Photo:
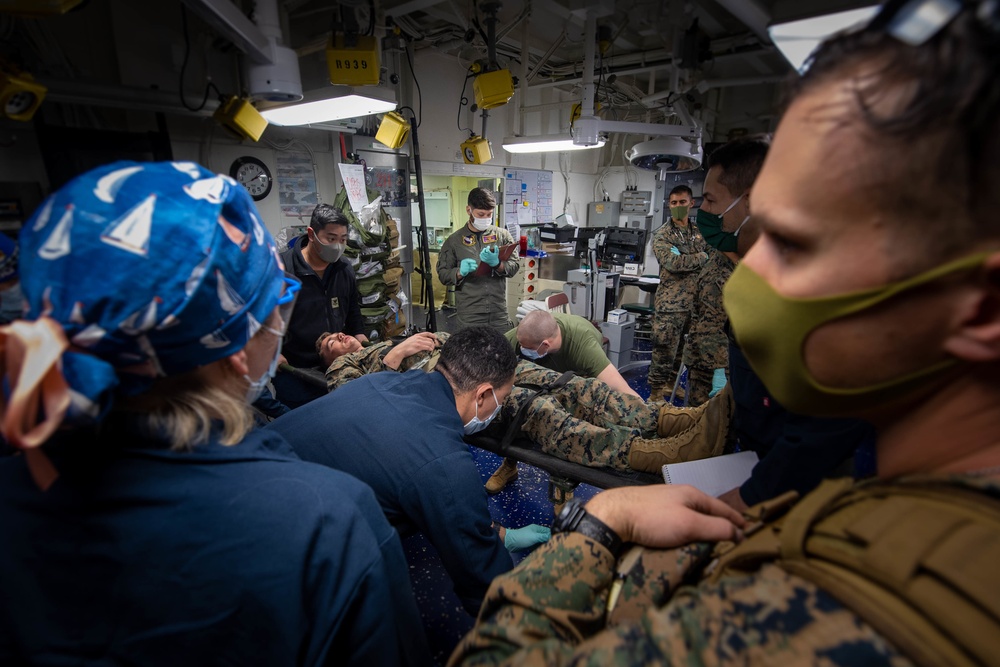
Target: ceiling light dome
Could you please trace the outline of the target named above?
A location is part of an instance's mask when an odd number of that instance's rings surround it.
[[[697,169],[701,166],[703,159],[703,152],[699,142],[694,144],[682,138],[676,137],[667,137],[648,141],[637,144],[626,152],[626,157],[632,165],[638,168],[669,173],[676,173],[689,171]]]

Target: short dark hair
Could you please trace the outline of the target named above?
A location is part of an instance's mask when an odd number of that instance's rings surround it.
[[[329,225],[349,226],[349,222],[344,213],[332,205],[328,204],[318,204],[313,210],[310,221],[310,227],[317,233],[321,232]]]
[[[811,58],[805,75],[792,84],[790,99],[835,80],[854,77],[855,104],[844,115],[853,114],[862,121],[865,139],[872,147],[865,167],[872,175],[870,188],[863,193],[881,210],[898,212],[899,220],[926,222],[904,228],[905,232],[933,242],[939,255],[960,253],[980,239],[1000,236],[1000,188],[1000,101],[1000,12],[994,7],[994,16],[977,16],[977,9],[986,10],[986,3],[966,3],[959,15],[923,45],[906,45],[878,28],[840,34],[824,42]],[[900,104],[879,104],[888,91],[904,94]],[[955,200],[941,201],[940,191],[954,193]],[[928,233],[928,225],[942,225],[933,233]]]
[[[481,210],[490,210],[496,208],[496,201],[492,193],[485,189],[477,187],[471,190],[468,197],[468,206],[474,209]]]
[[[721,171],[718,182],[728,189],[731,194],[740,195],[750,190],[760,172],[770,146],[770,134],[756,134],[735,139],[715,149],[710,155],[708,161],[708,168],[719,167]]]
[[[323,332],[318,337],[315,342],[315,351],[320,354],[322,351],[323,344],[328,337],[333,334],[330,332]]]
[[[693,192],[691,188],[686,185],[682,184],[674,187],[668,194],[668,198],[678,194],[685,193],[689,198],[693,198]]]
[[[505,336],[493,328],[482,326],[476,326],[463,329],[451,335],[441,348],[440,357],[435,369],[444,373],[451,383],[456,393],[462,393],[474,390],[481,383],[489,383],[496,388],[512,381],[518,362],[515,352]]]

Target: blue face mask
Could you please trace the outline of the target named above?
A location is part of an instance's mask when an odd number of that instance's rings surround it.
[[[536,350],[534,350],[521,346],[520,349],[521,353],[525,358],[529,360],[536,361],[544,357],[548,353],[540,353]]]
[[[719,215],[710,213],[701,208],[697,211],[696,223],[706,243],[724,252],[737,252],[737,241],[738,233],[750,218],[750,216],[746,216],[735,232],[727,232],[722,229],[724,215],[737,205],[744,195],[740,195]]]
[[[478,412],[478,403],[476,407],[476,414],[469,422],[464,425],[464,434],[471,435],[483,430],[490,424],[500,411],[500,406],[492,387],[491,389],[496,406],[492,414],[483,420],[479,419]]]

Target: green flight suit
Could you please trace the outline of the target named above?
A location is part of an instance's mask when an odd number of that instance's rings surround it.
[[[482,232],[475,232],[466,225],[450,235],[441,247],[437,267],[438,276],[443,284],[455,286],[457,328],[479,325],[491,326],[504,334],[512,325],[508,315],[506,299],[506,279],[516,274],[520,266],[517,246],[506,262],[501,262],[485,276],[474,275],[460,276],[459,270],[462,259],[471,258],[479,264],[481,250],[487,246],[502,246],[514,243],[512,235],[504,228],[491,226]]]

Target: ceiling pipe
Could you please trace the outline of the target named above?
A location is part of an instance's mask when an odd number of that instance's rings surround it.
[[[593,8],[588,8],[586,15],[584,36],[585,44],[585,55],[582,74],[583,92],[581,111],[581,117],[594,116],[594,64],[596,45],[596,16]]]
[[[774,75],[768,76],[764,76],[737,78],[724,78],[709,80],[704,80],[692,88],[701,92],[715,88],[724,88],[772,83],[780,83],[787,80],[786,75]]]
[[[760,39],[763,44],[772,44],[767,28],[771,20],[770,14],[759,4],[758,0],[716,0],[717,4],[724,8],[743,23]]]
[[[203,20],[229,39],[250,58],[257,62],[270,63],[269,41],[267,37],[251,20],[247,18],[231,0],[182,0],[183,3]]]
[[[526,77],[525,82],[529,83],[536,77],[539,72],[547,63],[553,54],[562,44],[566,37],[566,32],[564,28],[561,33],[548,49],[541,57],[539,61]]]
[[[183,106],[177,93],[118,85],[84,82],[73,80],[57,80],[46,78],[44,83],[48,89],[46,101],[67,104],[116,108],[140,111],[161,112],[189,116],[210,117],[219,104],[218,100],[210,96],[204,107],[197,111],[193,111]],[[189,92],[185,95],[193,99],[202,93]]]

